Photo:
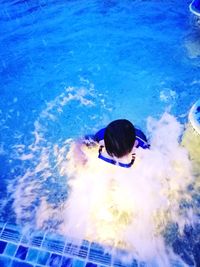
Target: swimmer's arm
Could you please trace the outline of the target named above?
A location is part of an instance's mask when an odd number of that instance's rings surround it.
[[[85,136],[85,138],[79,139],[74,142],[74,147],[73,149],[74,155],[73,155],[76,160],[81,163],[84,164],[87,162],[87,158],[84,152],[84,147],[87,146],[88,148],[93,147],[98,145],[98,144],[94,139],[92,135],[87,135],[89,136]]]
[[[76,160],[77,161],[82,164],[84,164],[88,161],[87,160],[86,156],[83,150],[83,148],[85,144],[84,145],[84,140],[82,139],[78,139],[80,140],[76,140],[74,143],[73,152],[73,156]]]

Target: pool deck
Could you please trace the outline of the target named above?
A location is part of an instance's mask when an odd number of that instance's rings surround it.
[[[26,234],[22,234],[22,229],[16,225],[0,222],[0,267],[39,267],[43,266],[60,267],[103,267],[107,266],[122,267],[127,267],[146,266],[143,262],[139,263],[134,260],[129,264],[122,263],[119,259],[115,258],[99,244],[83,240],[81,244],[77,245],[68,239],[60,235],[56,235],[48,232],[35,231],[27,236]]]
[[[200,98],[192,107],[189,114],[189,120],[193,127],[199,135],[200,133]]]

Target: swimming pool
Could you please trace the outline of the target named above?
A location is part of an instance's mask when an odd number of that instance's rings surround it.
[[[182,123],[186,122],[189,109],[199,97],[200,75],[200,52],[199,33],[200,29],[197,20],[189,12],[188,6],[190,1],[116,1],[80,1],[76,0],[64,1],[3,1],[0,5],[1,20],[0,67],[1,75],[0,86],[0,109],[1,143],[0,155],[1,167],[1,220],[5,221],[25,223],[29,219],[33,224],[35,209],[43,196],[48,196],[48,201],[57,205],[67,198],[68,193],[66,179],[61,175],[57,167],[53,150],[55,142],[61,148],[65,140],[82,136],[87,133],[92,133],[112,120],[118,118],[127,118],[146,131],[146,123],[148,115],[158,119],[167,110]],[[45,180],[42,192],[25,210],[33,217],[20,216],[17,221],[16,210],[20,213],[18,203],[22,200],[25,188],[22,181],[22,187],[17,187],[19,177],[29,177],[28,183],[36,183],[36,193],[37,185]],[[18,188],[18,198],[16,202],[13,198],[13,191]],[[52,225],[47,224],[47,229],[56,227],[52,220]],[[47,165],[47,154],[52,164]]]

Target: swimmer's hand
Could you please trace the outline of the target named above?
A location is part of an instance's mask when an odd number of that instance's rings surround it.
[[[73,152],[73,156],[77,162],[78,163],[82,164],[80,165],[85,165],[87,162],[87,158],[85,154],[82,149],[83,143],[81,141],[77,141],[76,143],[75,141]]]
[[[86,138],[81,142],[84,144],[89,148],[91,148],[97,145],[97,142],[95,141],[93,136],[91,135],[88,135],[84,137]]]

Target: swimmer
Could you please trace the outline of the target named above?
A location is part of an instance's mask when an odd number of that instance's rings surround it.
[[[94,135],[86,135],[84,141],[79,142],[76,144],[76,148],[74,152],[78,155],[78,160],[84,164],[87,160],[84,156],[84,153],[80,147],[84,144],[89,147],[98,145],[99,147],[97,157],[102,160],[108,163],[120,166],[121,167],[127,168],[131,167],[134,163],[135,159],[135,154],[136,148],[140,148],[145,149],[149,148],[150,146],[144,133],[140,130],[134,127],[132,123],[125,119],[120,119],[113,121],[106,127],[100,130]]]

